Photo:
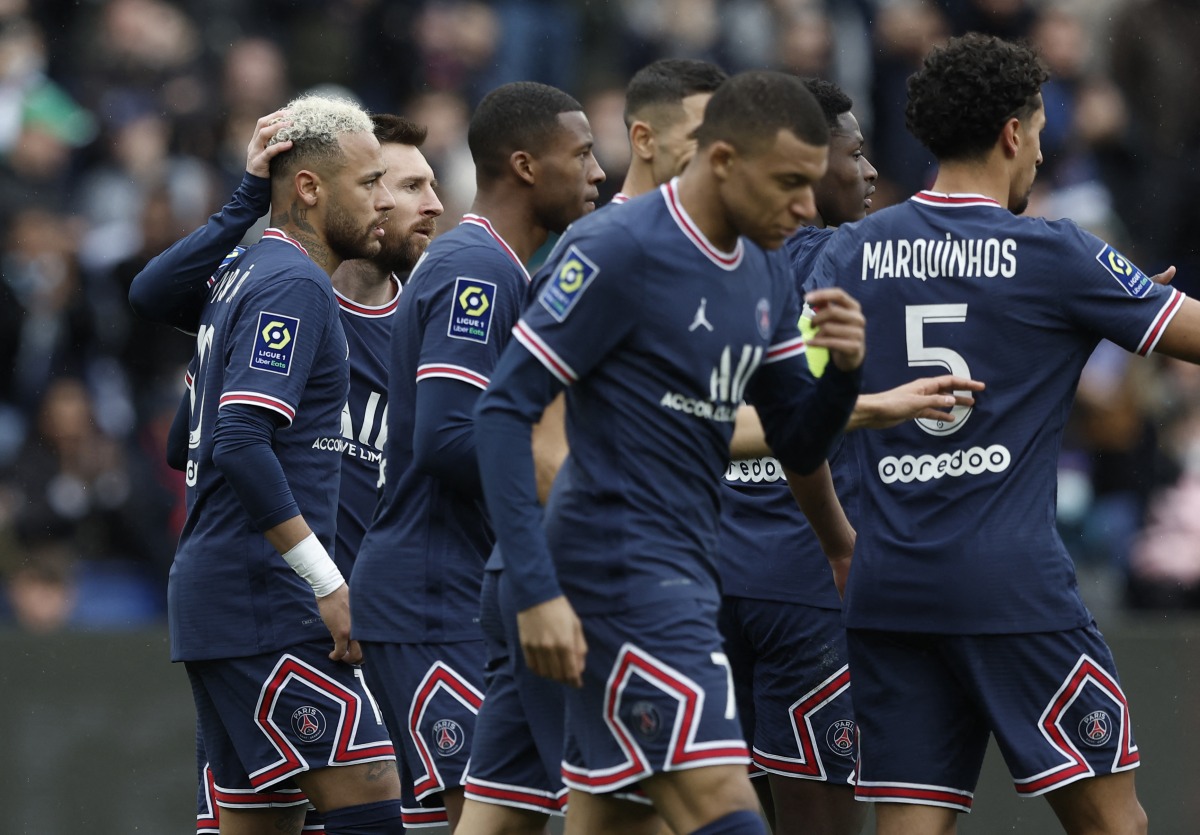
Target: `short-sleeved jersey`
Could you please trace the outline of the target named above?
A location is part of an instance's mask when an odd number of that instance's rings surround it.
[[[213,463],[214,427],[221,409],[234,404],[254,406],[271,412],[277,424],[273,448],[301,513],[324,546],[333,552],[340,466],[338,428],[348,389],[347,343],[329,278],[296,242],[277,229],[268,229],[261,240],[228,266],[211,288],[200,318],[195,359],[187,459],[187,517],[170,575],[168,607],[173,660],[191,660],[254,655],[327,635],[311,589],[285,562],[252,523],[236,493]]]
[[[868,324],[864,390],[881,392],[921,373],[953,373],[985,382],[973,408],[957,407],[955,422],[911,421],[888,430],[854,433],[845,442],[857,457],[861,478],[858,535],[845,605],[847,626],[954,634],[1037,632],[1080,627],[1092,620],[1078,594],[1073,565],[1055,529],[1056,470],[1061,437],[1081,369],[1102,337],[1141,355],[1152,350],[1184,298],[1176,289],[1157,285],[1109,245],[1069,222],[1017,217],[985,196],[920,193],[905,203],[838,229],[816,263],[817,280],[843,287],[861,302]]]
[[[567,432],[571,450],[547,505],[545,532],[562,587],[580,614],[611,613],[669,598],[719,599],[715,547],[720,501],[719,477],[726,463],[738,403],[755,395],[805,399],[813,384],[804,367],[804,344],[797,328],[800,306],[785,254],[764,250],[741,238],[732,252],[721,252],[706,239],[682,207],[673,182],[620,207],[573,224],[558,247],[549,280],[520,320],[513,334],[560,382],[567,384]]]
[[[351,578],[353,565],[377,502],[380,463],[387,434],[387,367],[392,320],[398,306],[401,290],[400,282],[393,277],[396,292],[392,299],[380,306],[365,306],[335,292],[349,346],[350,380],[349,396],[341,416],[341,436],[342,462],[335,559],[344,577]]]
[[[414,464],[413,443],[417,387],[424,379],[445,378],[484,389],[526,298],[530,277],[518,258],[485,218],[467,214],[459,226],[435,239],[410,276],[394,319],[389,366],[387,438],[380,500],[357,559],[351,583],[355,635],[358,639],[388,642],[437,642],[479,639],[478,612],[484,565],[495,541],[483,501],[418,470]]]
[[[827,559],[787,485],[782,465],[772,456],[730,462],[724,474],[719,546],[719,564],[723,595],[802,604],[836,610],[841,604]],[[799,293],[810,275],[812,263],[834,230],[807,226],[788,239],[785,247],[792,264],[792,273]],[[829,456],[835,489],[845,508],[852,497],[856,479],[851,465],[836,451]]]

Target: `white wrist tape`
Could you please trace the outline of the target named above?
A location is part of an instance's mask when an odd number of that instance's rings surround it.
[[[345,581],[336,565],[313,532],[281,556],[296,573],[310,584],[317,598],[324,597],[341,587]]]

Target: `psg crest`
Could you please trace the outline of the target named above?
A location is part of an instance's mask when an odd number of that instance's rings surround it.
[[[442,719],[434,723],[432,731],[433,744],[438,755],[444,757],[454,755],[462,749],[465,741],[465,735],[460,725],[452,719]]]
[[[631,706],[631,714],[633,722],[633,729],[641,736],[646,739],[653,739],[658,733],[661,727],[661,718],[657,709],[652,703],[645,701],[639,701]]]
[[[1110,740],[1112,733],[1112,719],[1106,711],[1100,710],[1090,713],[1081,720],[1079,727],[1079,734],[1084,743],[1093,747],[1100,747],[1104,745]]]
[[[327,726],[326,719],[320,710],[311,706],[303,706],[295,710],[291,717],[291,723],[294,731],[302,742],[313,742],[319,740],[323,735]]]
[[[855,749],[856,735],[856,730],[854,722],[850,720],[838,720],[830,725],[826,733],[826,741],[829,748],[835,754],[848,758],[853,758],[857,755]]]

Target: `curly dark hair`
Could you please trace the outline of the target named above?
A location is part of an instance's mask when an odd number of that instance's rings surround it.
[[[940,160],[962,160],[980,158],[993,146],[1005,122],[1013,116],[1024,120],[1038,108],[1040,87],[1050,76],[1037,54],[1028,46],[977,33],[970,33],[950,40],[945,46],[934,48],[926,57],[921,69],[909,77],[906,124],[911,133]]]
[[[804,78],[804,84],[817,100],[825,117],[828,126],[832,132],[837,129],[839,116],[851,111],[853,107],[853,101],[845,91],[833,82],[818,78]]]

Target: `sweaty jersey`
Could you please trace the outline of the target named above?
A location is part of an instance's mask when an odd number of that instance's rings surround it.
[[[392,321],[398,306],[401,290],[399,280],[392,276],[396,294],[385,304],[378,306],[363,305],[335,292],[349,346],[350,380],[349,397],[342,411],[340,441],[343,459],[341,473],[335,559],[344,577],[351,578],[355,560],[376,504],[380,464],[387,435],[387,366]]]
[[[724,474],[718,559],[723,595],[795,603],[836,610],[841,605],[829,564],[816,538],[787,485],[782,465],[772,456],[730,461]],[[791,237],[785,245],[797,289],[802,295],[814,261],[834,230],[807,226]],[[855,478],[852,466],[836,449],[829,458],[836,493],[849,514]]]
[[[479,639],[478,613],[484,565],[494,541],[482,497],[468,494],[416,468],[413,450],[417,389],[422,380],[445,378],[484,389],[525,299],[530,277],[517,257],[485,218],[467,214],[458,227],[436,238],[411,274],[399,303],[391,340],[387,437],[381,496],[357,560],[351,583],[355,638],[385,642],[438,642]]]
[[[210,289],[199,320],[188,438],[187,517],[170,575],[168,606],[173,660],[191,660],[259,654],[312,639],[328,638],[311,589],[285,562],[252,523],[241,501],[212,461],[215,430],[222,408],[235,404],[255,406],[273,413],[277,426],[273,448],[300,512],[326,549],[333,551],[340,461],[337,445],[339,422],[348,391],[347,344],[330,280],[298,243],[276,229],[268,229],[261,240],[230,265]]]
[[[796,415],[823,395],[839,410],[840,428],[853,401],[857,378],[837,373],[825,389],[816,389],[804,366],[804,344],[797,327],[800,307],[785,253],[765,251],[740,237],[732,252],[721,252],[706,239],[684,209],[673,182],[622,206],[575,223],[558,245],[550,279],[513,330],[525,353],[505,357],[506,390],[485,393],[481,414],[502,406],[531,419],[540,404],[524,399],[523,392],[536,390],[535,370],[567,387],[567,432],[571,450],[546,508],[544,547],[551,553],[561,587],[581,615],[616,612],[666,599],[686,598],[716,601],[719,596],[715,553],[720,484],[738,405],[744,397]],[[534,580],[545,552],[505,546],[506,570],[513,572],[522,609],[554,592]],[[490,459],[484,473],[490,499],[522,491],[516,484],[500,484],[510,471],[520,474],[516,448],[511,462]],[[504,528],[513,542],[537,541],[532,530]],[[494,511],[495,525],[513,525],[513,516]],[[819,462],[829,440],[828,435],[813,443]]]
[[[845,604],[845,621],[850,627],[947,633],[1008,633],[1059,630],[1087,625],[1092,620],[1079,595],[1073,565],[1055,529],[1057,461],[1062,433],[1083,364],[1102,337],[1143,356],[1152,350],[1184,298],[1176,289],[1157,285],[1109,245],[1070,222],[1017,217],[988,197],[921,192],[908,201],[837,230],[815,265],[816,280],[843,287],[860,301],[869,326],[864,385],[869,392],[890,389],[921,373],[951,373],[985,382],[974,407],[955,407],[956,422],[911,421],[888,430],[855,433],[847,439],[861,474],[858,536]]]

